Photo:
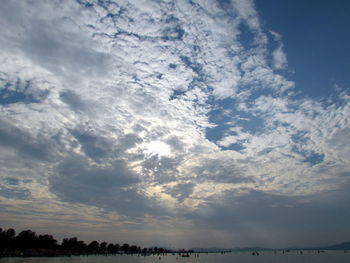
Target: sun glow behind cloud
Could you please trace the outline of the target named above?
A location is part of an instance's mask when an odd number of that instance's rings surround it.
[[[160,159],[165,156],[170,157],[171,155],[171,151],[170,147],[166,143],[159,141],[152,141],[148,143],[147,142],[144,146],[145,148],[144,152],[147,157],[158,156],[159,158]]]

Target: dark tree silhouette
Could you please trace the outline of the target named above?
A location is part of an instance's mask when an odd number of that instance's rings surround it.
[[[115,246],[116,253],[120,251],[120,246],[117,242],[114,246]]]
[[[140,247],[138,247],[134,245],[133,245],[129,248],[129,252],[132,253],[140,253],[141,251]]]
[[[107,253],[107,243],[106,242],[102,242],[100,245],[100,253]]]
[[[39,248],[52,249],[57,249],[59,247],[57,243],[57,240],[54,239],[52,235],[48,235],[46,234],[44,235],[39,235],[37,238],[37,245]]]
[[[15,237],[15,242],[17,247],[22,250],[27,249],[33,249],[38,247],[38,245],[36,233],[30,230],[25,230],[21,232],[20,232],[16,238]]]
[[[119,244],[114,244],[110,243],[109,245],[108,243],[107,249],[108,253],[113,254],[115,254],[119,252]]]
[[[10,228],[6,230],[2,230],[2,228],[0,228],[0,253],[4,253],[9,250],[11,250],[15,246],[14,242],[15,234],[15,230],[11,228]]]
[[[89,253],[97,253],[99,249],[99,243],[97,241],[94,241],[90,242],[87,248]]]
[[[108,244],[107,248],[107,252],[111,254],[115,254],[116,252],[115,245],[111,243],[109,244]]]
[[[81,252],[85,252],[87,249],[87,247],[84,241],[80,241],[75,237],[71,238],[67,238],[63,239],[62,246],[61,244],[62,249],[70,251]]]
[[[36,233],[31,230],[25,230],[21,232],[16,236],[16,233],[14,229],[10,228],[6,230],[0,228],[0,257],[5,256],[56,256],[71,255],[94,254],[103,253],[116,254],[121,251],[128,254],[141,253],[145,254],[152,253],[168,253],[172,251],[156,247],[147,249],[146,247],[142,249],[138,246],[125,243],[121,246],[117,243],[116,244],[104,242],[100,244],[96,241],[92,241],[87,245],[76,237],[64,238],[61,244],[58,244],[57,240],[54,239],[52,235],[36,235]]]
[[[124,252],[124,253],[128,253],[130,248],[129,244],[125,243],[120,247],[120,250]]]

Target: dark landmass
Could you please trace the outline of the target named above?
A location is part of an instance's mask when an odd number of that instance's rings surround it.
[[[208,248],[194,248],[190,249],[192,250],[196,253],[206,253],[204,252],[211,253],[232,252],[242,252],[263,251],[286,251],[284,252],[293,251],[313,250],[316,251],[337,250],[343,250],[345,251],[350,250],[350,242],[345,242],[338,244],[329,246],[311,247],[304,247],[282,248],[270,248],[258,247],[230,248],[218,248],[214,247]]]
[[[204,252],[213,253],[232,252],[241,252],[260,251],[272,251],[277,250],[275,249],[271,248],[255,247],[234,248],[220,248],[213,247],[209,248],[194,248],[190,249],[197,253],[206,253]]]
[[[320,249],[327,250],[350,250],[350,242],[345,242],[340,244],[324,247]]]
[[[17,236],[14,229],[11,228],[6,230],[0,229],[0,257],[52,257],[61,256],[84,255],[106,255],[129,254],[137,254],[145,256],[153,254],[162,255],[169,253],[176,253],[182,256],[186,256],[194,251],[181,249],[182,250],[171,250],[166,248],[158,247],[141,248],[140,246],[126,244],[120,245],[117,243],[112,243],[92,241],[88,244],[76,237],[64,238],[61,244],[50,235],[47,234],[43,235],[38,235],[31,230],[27,230],[21,231]]]

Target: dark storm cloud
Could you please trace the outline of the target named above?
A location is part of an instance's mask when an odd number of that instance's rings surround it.
[[[116,148],[119,153],[124,153],[125,151],[134,147],[139,143],[141,143],[143,140],[137,134],[129,133],[127,134],[121,135],[121,136],[117,138],[117,144]]]
[[[81,144],[82,148],[86,155],[90,157],[90,158],[97,159],[105,157],[111,152],[110,144],[108,140],[103,137],[92,134],[89,134],[89,132],[85,132],[80,130],[72,130],[71,133],[79,142]]]
[[[193,191],[195,184],[193,183],[179,183],[172,187],[167,187],[165,192],[169,194],[173,197],[177,199],[181,203],[193,193]]]
[[[247,190],[247,192],[242,193],[231,191],[226,191],[219,195],[208,198],[201,208],[208,213],[199,217],[203,218],[213,226],[217,228],[235,228],[250,223],[261,225],[273,225],[282,220],[288,219],[287,212],[290,210],[294,211],[295,207],[299,206],[299,199],[297,198],[275,195],[253,190]]]
[[[60,93],[60,99],[70,107],[73,111],[77,112],[81,111],[83,112],[87,110],[88,108],[86,102],[81,99],[76,93],[70,90],[65,90]]]
[[[201,164],[192,169],[193,172],[198,175],[198,180],[204,180],[214,181],[220,183],[248,183],[254,181],[253,177],[247,176],[245,172],[243,167],[237,162],[229,161],[221,159],[207,159],[203,160]]]
[[[227,191],[220,195],[208,198],[205,203],[199,206],[197,211],[193,213],[190,217],[198,226],[202,226],[206,228],[222,230],[229,232],[236,236],[241,236],[248,245],[258,241],[266,246],[282,247],[291,243],[305,245],[312,243],[315,244],[320,244],[320,240],[326,235],[331,240],[332,232],[336,233],[343,230],[345,236],[350,234],[347,228],[347,223],[350,219],[350,200],[346,185],[341,190],[307,196],[284,196],[258,191],[248,190],[244,193],[231,191]],[[335,237],[333,242],[338,242],[336,238],[337,234],[334,234]],[[340,216],[339,211],[343,211]],[[190,214],[185,214],[186,218]]]
[[[52,154],[53,146],[52,142],[48,142],[41,138],[34,138],[29,134],[21,130],[15,126],[6,121],[0,120],[0,146],[5,147],[15,150],[19,156],[27,158],[31,158],[39,160],[43,160],[47,161],[52,158]]]
[[[124,161],[117,161],[112,165],[108,167],[103,167],[95,166],[90,164],[82,157],[73,155],[65,160],[58,166],[57,170],[59,175],[68,179],[71,179],[76,182],[71,184],[73,186],[80,183],[89,187],[99,189],[104,189],[116,187],[122,187],[129,186],[138,181],[136,177],[127,167]]]
[[[183,151],[183,150],[185,146],[185,145],[181,140],[179,137],[175,136],[171,136],[170,138],[166,140],[166,143],[169,144],[174,151],[179,151],[179,152]]]
[[[177,158],[161,157],[160,159],[158,155],[154,155],[147,158],[142,162],[143,174],[146,175],[150,175],[152,176],[154,181],[161,184],[162,183],[172,182],[177,180],[178,178],[178,166],[181,161],[182,160]]]
[[[78,142],[81,146],[84,153],[89,157],[96,160],[110,157],[112,154],[120,156],[125,156],[127,150],[132,148],[136,146],[137,144],[142,142],[142,139],[136,134],[129,133],[125,134],[121,134],[117,137],[112,139],[112,138],[100,135],[84,129],[77,128],[69,131]]]
[[[61,163],[57,168],[55,176],[49,178],[51,190],[64,201],[69,202],[87,204],[110,210],[119,212],[125,215],[130,215],[139,216],[148,213],[156,213],[155,207],[152,207],[152,200],[150,200],[137,191],[134,185],[140,182],[135,173],[131,171],[123,160],[117,160],[112,165],[102,166],[96,166],[91,164],[85,159],[79,156],[72,155]]]

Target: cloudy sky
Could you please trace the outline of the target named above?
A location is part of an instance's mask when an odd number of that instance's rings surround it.
[[[76,236],[87,241],[92,240],[135,243],[143,246],[162,245],[170,247],[213,246],[256,246],[325,245],[349,240],[350,230],[350,96],[349,87],[350,1],[296,0],[153,0],[99,0],[2,0],[0,10],[0,219],[2,228],[31,229],[39,233],[51,233],[57,238]]]

